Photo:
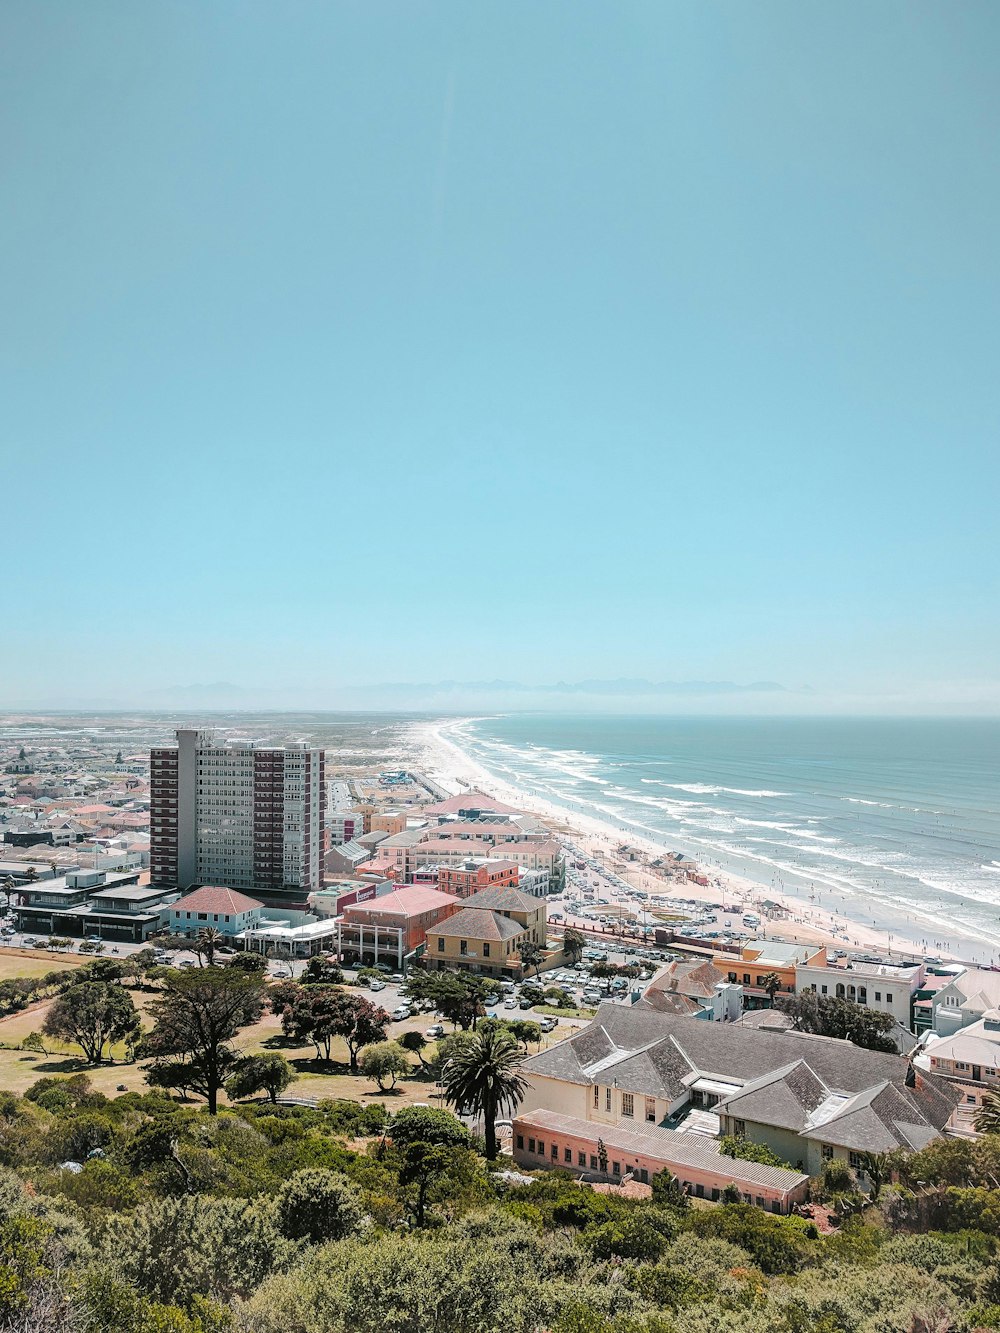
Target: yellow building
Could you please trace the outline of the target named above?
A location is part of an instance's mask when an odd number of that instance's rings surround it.
[[[527,939],[527,929],[511,917],[483,908],[466,907],[427,931],[425,961],[430,969],[458,968],[490,976],[519,976],[521,971],[520,949]]]
[[[464,905],[468,909],[483,909],[496,913],[522,927],[528,942],[540,949],[544,949],[546,944],[547,909],[545,899],[535,897],[509,885],[499,885],[485,888],[466,899]]]

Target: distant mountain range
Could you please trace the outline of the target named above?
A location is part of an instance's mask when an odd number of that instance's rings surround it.
[[[481,681],[398,682],[352,687],[350,692],[377,693],[441,694],[446,693],[517,693],[575,695],[582,694],[611,696],[768,693],[787,692],[786,687],[774,681],[761,681],[744,684],[728,681],[668,681],[654,682],[644,678],[617,678],[613,679],[589,679],[576,682],[559,681],[553,684],[527,684],[523,682],[501,680]]]

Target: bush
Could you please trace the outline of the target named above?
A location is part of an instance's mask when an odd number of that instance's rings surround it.
[[[345,1175],[331,1170],[299,1170],[280,1189],[274,1200],[274,1217],[278,1231],[289,1240],[306,1240],[318,1244],[348,1236],[357,1228],[363,1216],[360,1192]]]

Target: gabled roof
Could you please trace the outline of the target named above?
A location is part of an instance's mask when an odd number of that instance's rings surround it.
[[[421,813],[428,815],[436,815],[459,814],[463,811],[475,810],[514,814],[520,813],[517,808],[506,804],[477,790],[469,790],[430,806],[422,807]]]
[[[720,1105],[727,1115],[742,1119],[800,1132],[806,1127],[811,1112],[815,1111],[830,1095],[830,1091],[803,1059],[792,1064],[763,1075],[729,1096]]]
[[[779,1112],[792,1115],[790,1097],[809,1110],[815,1106],[816,1085],[845,1099],[878,1085],[890,1083],[912,1104],[907,1119],[916,1123],[925,1120],[939,1130],[949,1121],[957,1095],[932,1076],[923,1076],[920,1088],[908,1088],[909,1062],[897,1055],[865,1050],[846,1041],[790,1031],[760,1030],[652,1010],[602,1003],[593,1022],[581,1032],[524,1061],[525,1072],[581,1084],[618,1082],[624,1089],[659,1096],[671,1102],[680,1099],[698,1076],[744,1085],[762,1094],[774,1075],[784,1078],[784,1088],[761,1096],[757,1109],[776,1106]],[[808,1069],[808,1074],[787,1075],[800,1064]]]
[[[833,1114],[814,1127],[808,1125],[803,1132],[804,1137],[862,1152],[889,1152],[900,1147],[915,1150],[921,1149],[938,1136],[937,1130],[924,1116],[912,1098],[890,1083],[886,1082],[864,1090],[836,1107]]]
[[[261,902],[230,888],[213,886],[204,886],[181,898],[172,905],[171,910],[195,911],[216,914],[225,914],[238,915],[263,906]]]
[[[667,993],[704,998],[714,997],[717,985],[726,982],[728,976],[711,962],[679,960],[669,964],[663,972],[656,977],[647,989],[642,999],[657,1008],[668,1008],[659,1002]]]

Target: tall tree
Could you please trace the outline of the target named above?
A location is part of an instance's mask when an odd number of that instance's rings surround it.
[[[518,950],[522,967],[526,976],[533,968],[536,972],[543,958],[542,951],[532,942],[526,941]]]
[[[889,1053],[896,1053],[898,1048],[890,1034],[894,1022],[892,1016],[842,998],[821,996],[808,991],[795,995],[783,995],[778,999],[777,1007],[792,1017],[797,1030],[848,1040],[863,1048]]]
[[[105,1047],[139,1034],[140,1020],[131,995],[118,984],[96,981],[89,981],[70,988],[55,1000],[44,1021],[43,1030],[47,1035],[79,1044],[89,1063],[95,1064],[103,1060]]]
[[[1000,1097],[997,1093],[991,1092],[986,1094],[974,1117],[974,1127],[980,1134],[1000,1134]]]
[[[384,1040],[390,1017],[387,1012],[364,997],[340,989],[309,986],[298,987],[294,996],[283,1006],[282,1023],[286,1035],[314,1043],[318,1059],[330,1060],[332,1039],[339,1035],[347,1045],[351,1071],[357,1072],[357,1054],[362,1047]]]
[[[482,1118],[485,1127],[486,1155],[489,1160],[495,1159],[499,1149],[494,1126],[498,1114],[508,1109],[512,1114],[523,1096],[526,1084],[520,1072],[520,1052],[517,1044],[507,1032],[491,1026],[475,1034],[453,1054],[442,1069],[442,1079],[447,1100],[458,1109]]]
[[[412,1107],[399,1112],[390,1123],[388,1133],[400,1158],[399,1177],[401,1185],[417,1187],[414,1200],[417,1226],[424,1226],[428,1194],[433,1185],[458,1167],[470,1154],[470,1137],[468,1131],[454,1115],[436,1108]]]
[[[194,1080],[190,1085],[207,1097],[209,1114],[216,1115],[218,1107],[218,1095],[237,1058],[230,1042],[240,1029],[258,1020],[263,1008],[265,984],[261,977],[221,966],[186,971],[168,969],[164,971],[162,992],[148,1006],[155,1025],[143,1042],[141,1055],[155,1057],[179,1057],[191,1066]]]

